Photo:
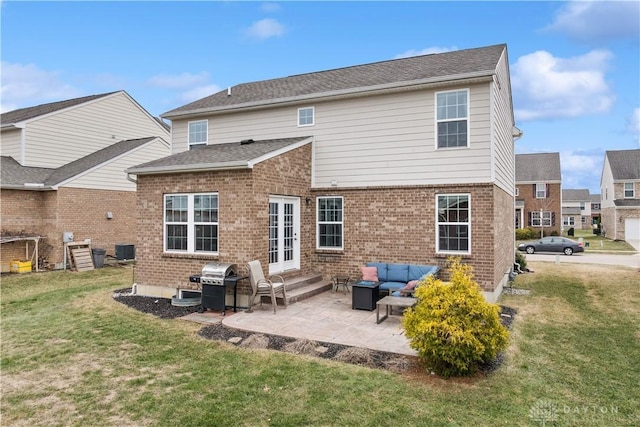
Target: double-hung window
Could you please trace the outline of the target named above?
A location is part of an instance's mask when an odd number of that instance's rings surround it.
[[[298,127],[310,126],[314,126],[314,107],[308,107],[304,108],[298,108]]]
[[[318,249],[334,249],[339,250],[343,249],[343,197],[317,197],[317,245]]]
[[[192,121],[188,123],[188,139],[189,149],[199,148],[207,145],[208,141],[208,120],[201,120],[199,121]]]
[[[552,212],[548,211],[542,212],[542,220],[541,217],[541,212],[537,211],[530,212],[531,218],[531,226],[538,227],[544,226],[545,227],[549,227],[553,225],[552,216]]]
[[[574,226],[575,224],[575,217],[571,216],[565,216],[564,219],[563,225],[566,226]],[[539,217],[539,214],[538,215]]]
[[[624,185],[624,198],[633,198],[635,197],[634,184],[633,182],[625,182]]]
[[[436,251],[440,253],[457,253],[466,254],[470,253],[471,244],[470,239],[470,194],[447,194],[445,195],[437,195],[437,244]]]
[[[218,193],[205,193],[203,194],[166,194],[164,200],[164,251],[169,252],[192,253],[218,253]]]
[[[547,198],[547,187],[545,183],[539,183],[535,184],[535,197],[538,199],[542,199]]]
[[[468,131],[469,127],[468,118],[468,104],[469,90],[461,90],[436,93],[436,116],[437,148],[468,147]]]

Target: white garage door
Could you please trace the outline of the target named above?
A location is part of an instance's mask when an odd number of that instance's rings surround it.
[[[638,243],[640,240],[640,218],[625,218],[625,241],[630,242]]]

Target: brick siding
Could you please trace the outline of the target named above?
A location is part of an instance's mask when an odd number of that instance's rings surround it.
[[[563,221],[561,213],[561,184],[547,184],[548,191],[547,198],[543,199],[536,199],[534,192],[534,184],[517,184],[518,194],[517,201],[524,201],[523,218],[523,223],[520,228],[525,228],[530,227],[539,232],[541,227],[537,226],[533,227],[530,222],[530,212],[543,210],[553,212],[554,221],[551,227],[544,226],[544,234],[547,235],[554,231],[560,234]]]

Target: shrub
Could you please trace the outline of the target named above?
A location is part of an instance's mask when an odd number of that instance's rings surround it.
[[[417,305],[405,311],[403,323],[411,347],[418,352],[418,356],[427,368],[445,377],[471,374],[477,371],[478,367],[495,359],[498,353],[507,347],[508,341],[508,332],[500,321],[498,305],[487,303],[478,286],[474,281],[471,266],[462,264],[459,258],[449,258],[450,282],[446,283],[432,277],[427,278],[427,283],[416,288]]]
[[[531,228],[526,228],[522,229],[516,229],[516,239],[519,240],[528,240],[536,238],[536,231]]]
[[[559,234],[560,233],[556,230],[552,230],[550,233],[551,236],[558,236]]]
[[[516,252],[515,255],[515,262],[519,264],[521,269],[525,271],[527,263],[525,255],[520,252]]]

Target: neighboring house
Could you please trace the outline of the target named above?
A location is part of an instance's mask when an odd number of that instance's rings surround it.
[[[606,151],[601,178],[601,210],[603,231],[607,237],[617,240],[640,241],[640,149],[633,150],[626,150]]]
[[[177,295],[180,289],[190,289],[189,274],[199,273],[206,262],[237,263],[243,272],[246,261],[259,259],[267,272],[289,276],[320,273],[327,279],[339,273],[356,278],[366,261],[445,265],[447,256],[456,255],[473,266],[476,278],[489,300],[497,299],[514,260],[513,196],[514,182],[514,137],[522,134],[514,125],[511,89],[506,44],[481,48],[406,58],[242,84],[165,113],[163,117],[172,121],[172,156],[128,169],[138,182],[137,293],[152,295]],[[240,289],[239,305],[247,305],[247,289]]]
[[[597,229],[601,224],[601,194],[590,194],[591,216],[591,223],[593,229]]]
[[[117,243],[136,244],[136,228],[135,183],[127,179],[125,169],[137,164],[170,155],[170,131],[167,124],[152,116],[124,91],[119,91],[57,102],[6,112],[1,115],[1,142],[0,217],[3,241],[13,241],[2,245],[2,269],[6,271],[11,260],[30,258],[36,264],[33,244],[19,237],[42,236],[40,251],[41,262],[59,268],[64,265],[63,232],[73,232],[75,242],[90,239],[93,247],[103,248],[111,256]]]
[[[565,230],[570,228],[579,229],[592,229],[592,208],[590,193],[588,189],[567,189],[562,191],[562,212],[563,226]]]
[[[516,228],[525,228],[530,227],[538,231],[542,234],[547,235],[554,232],[560,234],[562,225],[561,208],[561,170],[559,153],[533,153],[516,155],[516,196],[515,219]]]

